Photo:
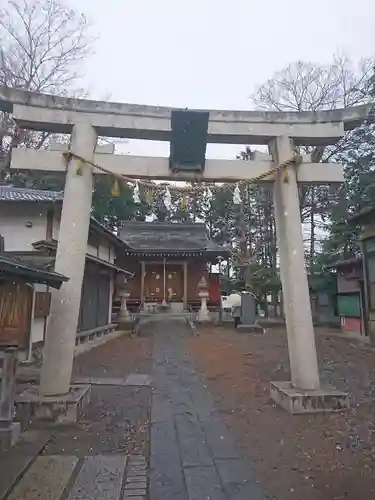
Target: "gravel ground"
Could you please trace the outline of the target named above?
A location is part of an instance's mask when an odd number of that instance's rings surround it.
[[[128,336],[123,336],[107,342],[76,357],[74,361],[73,376],[92,377],[125,377],[130,373],[139,373],[150,374],[152,366],[151,355],[152,357],[152,338],[147,338],[141,337],[132,338]]]
[[[264,336],[241,334],[229,329],[213,329],[201,330],[199,336],[189,339],[189,348],[199,370],[206,375],[208,385],[226,422],[232,430],[242,453],[253,466],[258,477],[272,499],[279,500],[355,500],[359,498],[375,498],[375,352],[358,348],[351,340],[328,336],[324,330],[317,331],[318,353],[322,379],[338,388],[350,391],[352,398],[352,409],[344,413],[296,416],[291,416],[269,400],[269,380],[290,380],[288,356],[285,331],[281,329],[269,329]]]
[[[92,386],[92,398],[87,417],[76,426],[65,428],[57,428],[51,441],[45,451],[46,454],[88,455],[118,453],[141,453],[148,457],[149,449],[149,431],[151,396],[151,389],[147,387]],[[137,373],[150,374],[151,367],[152,339],[120,337],[77,357],[74,366],[74,375],[84,377],[116,377],[125,378],[130,373]]]

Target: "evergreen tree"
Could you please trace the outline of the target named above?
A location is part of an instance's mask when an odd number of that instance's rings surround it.
[[[331,218],[327,228],[329,233],[324,245],[325,260],[335,260],[352,256],[359,253],[358,238],[358,230],[348,225],[346,221],[349,216],[375,205],[375,108],[373,107],[366,121],[346,137],[345,146],[335,157],[337,161],[343,163],[345,167],[345,183],[339,191],[332,207]],[[369,97],[375,102],[375,73],[370,80],[367,88]]]
[[[110,176],[104,175],[96,175],[95,180],[92,207],[92,215],[100,222],[111,230],[116,232],[121,222],[127,220],[144,220],[150,209],[144,200],[144,196],[141,197],[141,203],[135,203],[133,197],[133,192],[134,188],[125,184],[119,183],[114,186],[114,181]],[[114,193],[114,187],[118,189],[118,193]]]

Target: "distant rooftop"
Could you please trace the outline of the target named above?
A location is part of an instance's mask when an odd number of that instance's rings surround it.
[[[325,266],[324,265],[324,269],[328,270],[332,270],[336,269],[338,270],[347,267],[351,266],[362,265],[362,256],[354,256],[343,260],[339,260]]]
[[[375,219],[375,208],[374,206],[370,206],[366,208],[355,214],[351,215],[347,218],[347,222],[351,225],[363,224],[367,224],[370,221]]]
[[[62,201],[63,197],[63,191],[59,191],[40,190],[24,188],[15,187],[6,185],[0,185],[0,201],[30,201],[41,202],[45,201],[49,202],[58,201]]]

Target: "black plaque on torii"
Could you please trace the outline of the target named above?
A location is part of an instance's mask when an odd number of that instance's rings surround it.
[[[170,151],[169,166],[172,171],[177,172],[203,172],[205,167],[205,159],[208,131],[209,111],[172,110],[171,115],[171,128]]]

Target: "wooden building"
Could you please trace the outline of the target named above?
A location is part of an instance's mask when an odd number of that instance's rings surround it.
[[[185,311],[190,307],[196,308],[201,303],[198,294],[198,283],[204,275],[208,285],[209,297],[208,306],[220,305],[220,283],[218,273],[209,272],[212,266],[218,263],[221,258],[225,259],[230,254],[228,250],[209,239],[205,225],[201,223],[177,223],[129,221],[123,223],[119,235],[126,247],[123,255],[116,261],[120,267],[124,266],[135,275],[130,284],[130,297],[128,301],[129,308],[143,306],[147,303],[179,303]]]
[[[0,347],[14,346],[22,351],[27,352],[31,347],[31,327],[32,319],[37,311],[43,312],[46,305],[43,295],[34,293],[34,286],[37,284],[59,289],[64,281],[68,281],[68,278],[59,274],[41,269],[5,255],[1,247],[1,243],[2,237],[0,237]]]
[[[45,191],[0,185],[0,232],[5,237],[5,253],[8,257],[20,260],[25,264],[53,272],[60,226],[63,192]],[[80,334],[94,330],[107,329],[112,323],[112,305],[117,275],[130,276],[128,272],[114,263],[119,252],[123,254],[126,247],[118,237],[91,217],[87,246],[85,267],[78,330]],[[44,341],[49,311],[49,286],[35,282],[33,292],[38,302],[43,295],[47,297],[44,308],[37,307],[33,313],[30,327],[32,344],[36,345]]]
[[[79,318],[77,328],[77,332],[99,329],[110,324],[112,320],[112,304],[115,291],[115,278],[117,275],[130,277],[132,275],[124,269],[120,269],[112,262],[104,261],[100,258],[87,252],[86,258],[82,289]],[[57,245],[57,240],[42,240],[34,243],[34,247],[38,252],[21,253],[21,259],[32,259],[33,262],[44,261],[53,269],[54,268]],[[91,247],[95,242],[95,237],[94,227],[99,230],[104,231],[104,228],[97,221],[92,220],[90,225],[89,240]]]
[[[355,257],[337,262],[326,267],[327,270],[335,271],[337,283],[336,305],[337,311],[340,321],[341,330],[346,333],[362,335],[366,335],[365,310],[365,297],[364,278],[362,257]]]
[[[362,254],[363,264],[364,302],[365,329],[367,334],[370,338],[371,343],[375,344],[375,208],[371,207],[349,218],[348,223],[353,227],[360,227],[360,243]]]

